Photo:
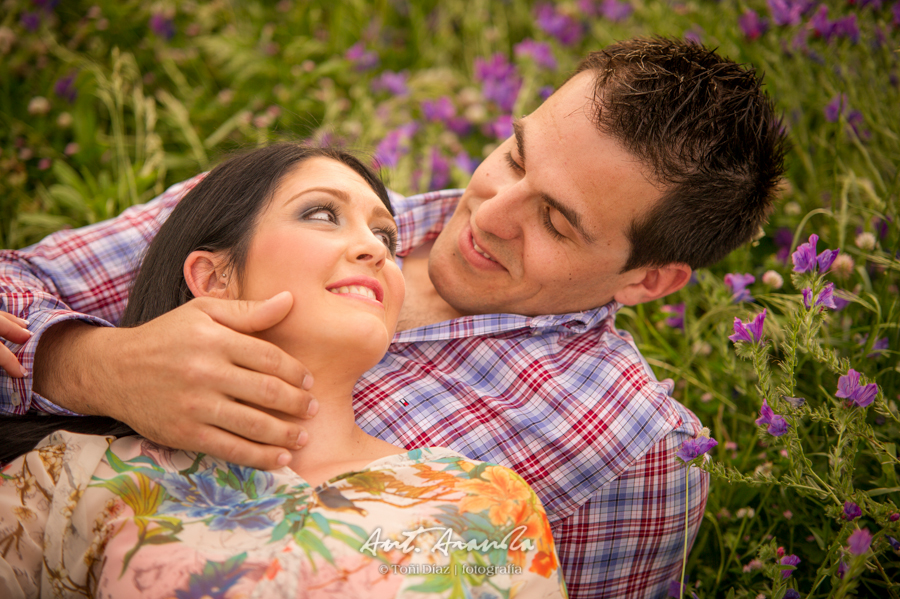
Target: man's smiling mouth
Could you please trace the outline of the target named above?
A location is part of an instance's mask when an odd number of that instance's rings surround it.
[[[489,260],[493,262],[498,262],[495,260],[483,250],[481,249],[475,241],[473,236],[472,243],[475,250],[475,251]]]

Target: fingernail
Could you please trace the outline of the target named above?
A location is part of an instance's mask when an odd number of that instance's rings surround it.
[[[29,372],[25,367],[20,365],[20,369],[23,377],[25,377],[29,376]]]
[[[308,434],[304,429],[298,436],[297,443],[298,447],[303,447],[308,441]]]
[[[317,400],[313,398],[308,405],[307,416],[312,417],[318,413],[319,409],[319,404]]]
[[[26,327],[30,325],[30,321],[21,318],[15,317],[14,317],[17,322],[20,326]]]
[[[287,453],[284,453],[279,455],[277,462],[279,466],[286,466],[291,460],[291,455]]]
[[[302,388],[305,390],[309,390],[313,387],[314,381],[312,375],[306,374],[302,383]]]

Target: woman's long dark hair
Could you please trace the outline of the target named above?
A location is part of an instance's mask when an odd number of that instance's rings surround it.
[[[224,253],[228,258],[228,268],[240,287],[248,250],[259,216],[271,200],[283,178],[307,159],[317,157],[328,158],[343,163],[361,176],[393,214],[384,184],[376,174],[351,154],[332,148],[312,147],[294,143],[281,143],[233,157],[216,167],[179,202],[149,247],[131,291],[127,305],[119,326],[128,327],[138,326],[182,305],[193,297],[183,276],[183,264],[190,253],[197,250]],[[72,417],[36,414],[0,417],[0,463],[6,463],[34,448],[37,442],[56,430],[118,436],[136,433],[125,424],[106,417]]]

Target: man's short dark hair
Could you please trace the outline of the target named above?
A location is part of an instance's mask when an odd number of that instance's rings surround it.
[[[647,166],[653,182],[663,188],[663,198],[646,214],[636,220],[628,233],[632,252],[622,272],[640,267],[684,263],[694,268],[709,266],[755,236],[771,209],[774,192],[784,171],[785,135],[771,99],[761,90],[762,79],[754,70],[727,60],[701,45],[687,41],[657,38],[622,41],[587,56],[575,72],[590,71],[595,74],[593,120],[603,133],[610,135]]]

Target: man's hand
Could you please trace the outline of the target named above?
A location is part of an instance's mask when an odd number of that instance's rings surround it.
[[[202,452],[240,464],[269,470],[287,464],[291,456],[283,448],[296,449],[307,443],[307,433],[299,424],[287,422],[259,408],[310,419],[318,410],[318,404],[311,394],[312,376],[302,364],[276,346],[249,335],[272,327],[286,316],[292,304],[292,296],[286,291],[264,302],[199,298],[136,328],[105,328],[71,320],[52,327],[40,338],[35,358],[33,391],[77,413],[109,416],[124,422],[149,439],[174,448]]]
[[[31,337],[31,333],[27,329],[28,322],[3,311],[0,311],[0,338],[19,344],[23,344]],[[12,378],[21,378],[27,375],[27,371],[24,368],[18,361],[15,355],[4,345],[0,343],[0,367],[8,373]]]

